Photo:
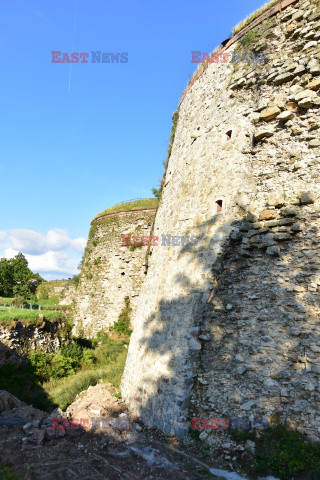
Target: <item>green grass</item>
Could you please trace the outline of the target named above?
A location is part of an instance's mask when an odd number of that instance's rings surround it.
[[[273,475],[283,480],[288,480],[301,475],[320,474],[320,444],[314,445],[306,442],[305,438],[299,432],[290,430],[287,425],[279,424],[271,427],[258,439],[256,439],[256,449],[255,458],[259,474],[264,475]]]
[[[94,219],[95,220],[105,215],[118,213],[123,212],[128,212],[138,210],[148,209],[152,209],[157,208],[158,204],[158,199],[154,198],[149,198],[151,199],[138,200],[131,202],[125,203],[118,205],[116,205],[105,210],[96,216]]]
[[[42,306],[59,306],[59,300],[57,296],[53,296],[53,297],[46,299],[40,299],[35,302],[36,303],[41,305]]]
[[[59,379],[54,378],[42,385],[45,394],[53,404],[58,406],[63,409],[72,403],[77,394],[86,389],[91,385],[96,385],[100,379],[106,380],[118,388],[119,387],[125,364],[127,353],[127,341],[122,341],[111,339],[107,334],[103,333],[97,336],[92,345],[94,348],[90,350],[91,357],[89,364],[82,363],[81,369],[76,373],[68,377]]]
[[[0,307],[0,325],[10,325],[14,322],[21,321],[22,323],[26,323],[34,325],[39,325],[44,321],[41,319],[39,319],[39,314],[43,315],[45,320],[50,321],[56,321],[62,317],[61,313],[56,311],[40,310],[42,311],[36,310],[13,308],[8,308]]]
[[[11,466],[0,466],[0,480],[18,480],[22,477],[20,475],[15,473]]]
[[[91,385],[95,385],[101,379],[108,381],[118,389],[126,361],[128,340],[111,339],[106,333],[101,333],[92,341],[81,339],[67,340],[59,350],[54,353],[47,353],[37,350],[30,351],[25,357],[25,362],[18,367],[12,363],[8,363],[0,368],[0,382],[1,388],[6,390],[25,402],[43,410],[51,409],[57,406],[64,409],[73,401],[77,394],[86,389]]]
[[[14,297],[0,297],[0,306],[4,305],[4,304],[8,305],[9,304],[11,305],[14,299]]]
[[[41,308],[48,309],[46,310],[51,310],[64,311],[71,307],[71,305],[59,305],[59,301],[58,297],[55,296],[48,299],[37,300],[36,302],[29,302],[33,305],[41,305]]]
[[[38,286],[36,292],[36,298],[35,302],[43,304],[44,301],[48,302],[48,305],[58,305],[60,300],[64,297],[69,287],[76,287],[78,278],[75,275],[72,280],[63,280],[57,281],[45,282]],[[57,287],[62,289],[58,295],[55,290]]]
[[[280,0],[273,0],[268,2],[259,9],[254,12],[247,17],[247,18],[242,21],[234,28],[232,32],[234,35],[248,25],[267,10],[278,3],[280,3]]]
[[[320,478],[320,444],[312,444],[307,441],[306,437],[295,430],[291,429],[287,423],[283,423],[276,414],[272,419],[272,424],[265,430],[261,432],[253,431],[248,431],[230,430],[231,437],[237,442],[244,442],[248,439],[254,441],[256,445],[253,457],[255,468],[254,474],[265,477],[271,475],[282,480],[289,480],[293,478],[306,479],[316,479]]]
[[[53,404],[57,405],[61,408],[64,409],[73,402],[77,394],[86,389],[92,385],[96,385],[100,379],[106,380],[115,386],[119,387],[125,364],[127,353],[127,351],[124,347],[122,351],[119,355],[116,362],[112,362],[108,365],[98,367],[89,369],[85,369],[80,371],[74,375],[61,380],[53,380],[43,385],[44,390]]]

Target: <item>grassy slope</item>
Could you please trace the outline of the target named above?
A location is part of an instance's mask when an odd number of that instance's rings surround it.
[[[151,198],[149,199],[139,200],[118,205],[116,205],[107,209],[96,216],[94,220],[101,217],[105,215],[123,212],[135,211],[136,210],[150,209],[157,208],[158,204],[158,200],[155,198]]]
[[[0,307],[0,324],[5,325],[12,324],[12,322],[17,321],[25,322],[29,324],[33,324],[36,325],[42,323],[43,319],[39,320],[39,314],[43,315],[45,319],[52,321],[57,320],[62,316],[61,312],[55,311],[38,310],[34,310],[14,308],[6,308]]]

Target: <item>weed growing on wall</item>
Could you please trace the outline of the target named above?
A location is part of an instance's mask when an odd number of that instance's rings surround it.
[[[130,306],[130,298],[126,296],[125,301],[125,306],[120,313],[118,321],[114,323],[114,324],[111,328],[110,326],[110,331],[115,331],[117,334],[130,336],[132,332],[131,328],[130,327],[131,318],[130,317],[132,309]]]
[[[166,160],[164,162],[164,173],[160,183],[160,188],[158,189],[152,189],[153,192],[156,197],[161,200],[161,196],[165,180],[166,173],[169,160],[171,155],[175,137],[175,135],[178,123],[179,117],[179,109],[177,109],[174,113],[172,117],[172,127],[169,142]]]

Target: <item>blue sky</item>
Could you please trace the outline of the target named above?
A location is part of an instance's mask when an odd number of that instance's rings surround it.
[[[171,117],[196,65],[191,63],[191,50],[210,52],[228,36],[235,24],[266,2],[259,0],[218,2],[205,0],[183,0],[154,2],[142,0],[112,2],[105,0],[46,0],[11,1],[2,4],[0,31],[2,73],[0,77],[1,111],[0,173],[1,177],[0,200],[0,256],[10,257],[20,250],[26,255],[32,268],[49,279],[73,275],[81,258],[91,219],[99,212],[123,200],[152,196],[151,188],[157,185],[161,177],[171,126]],[[89,63],[67,64],[51,63],[51,51],[71,52],[89,52]],[[128,52],[128,63],[91,63],[91,50],[105,52]]]

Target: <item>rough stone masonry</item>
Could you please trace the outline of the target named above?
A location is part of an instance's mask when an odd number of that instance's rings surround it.
[[[320,96],[320,3],[309,0],[297,2],[258,25],[229,49],[268,53],[269,62],[265,65],[230,64],[212,63],[188,91],[179,108],[179,119],[166,174],[161,202],[156,216],[154,234],[165,232],[175,235],[201,237],[197,246],[152,247],[148,272],[141,291],[122,386],[122,394],[130,408],[148,424],[181,436],[186,434],[191,425],[190,417],[194,415],[207,418],[244,416],[257,419],[277,413],[314,437],[320,438],[320,222]]]
[[[74,318],[75,322],[74,333],[78,334],[82,333],[87,337],[91,337],[101,330],[113,325],[117,321],[120,314],[125,305],[125,297],[129,297],[133,315],[136,308],[141,286],[145,277],[146,247],[131,249],[127,246],[122,246],[122,234],[128,234],[141,236],[150,235],[155,213],[152,209],[148,211],[137,211],[121,212],[96,219],[92,224],[82,264],[80,280],[76,293],[74,309]]]

